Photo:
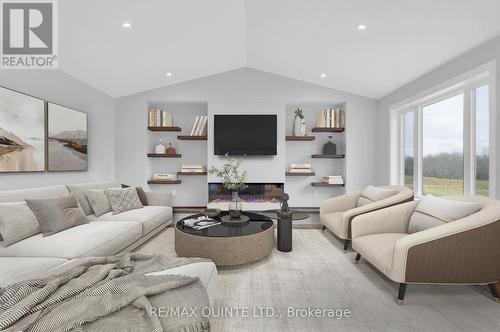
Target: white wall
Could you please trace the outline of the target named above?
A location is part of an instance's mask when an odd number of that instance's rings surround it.
[[[88,114],[88,128],[89,166],[87,172],[28,173],[0,173],[0,190],[12,189],[100,180],[113,179],[114,175],[114,102],[112,98],[74,78],[57,70],[2,70],[0,76],[0,86],[15,90],[48,101],[79,110]]]
[[[174,197],[174,206],[182,206],[197,205],[195,200],[186,201],[185,197],[194,197],[202,191],[207,191],[207,186],[202,187],[199,183],[189,183],[185,180],[181,185],[163,186],[148,186],[146,183],[151,173],[151,162],[147,160],[146,154],[151,151],[150,133],[146,130],[147,122],[147,106],[152,103],[208,103],[209,115],[218,112],[228,112],[229,107],[236,107],[232,112],[247,113],[254,105],[260,105],[261,112],[275,112],[284,116],[286,105],[305,103],[336,104],[345,102],[347,109],[346,119],[349,128],[346,134],[346,139],[349,143],[346,167],[348,173],[347,186],[348,191],[359,189],[373,182],[375,173],[375,128],[376,102],[371,99],[248,68],[244,68],[120,98],[116,100],[115,163],[117,180],[128,184],[144,186],[153,190],[174,190],[179,193]],[[272,167],[266,167],[265,172],[249,170],[253,180],[264,179],[266,173],[275,175],[271,182],[280,182],[284,179],[285,159],[280,154],[268,160],[273,160]],[[278,152],[284,149],[283,131],[290,135],[293,129],[280,127]],[[317,188],[328,195],[330,188]],[[212,150],[210,141],[201,144],[208,144],[208,151]],[[185,134],[189,134],[190,128],[182,128]],[[219,159],[210,157],[210,164]],[[258,167],[259,163],[251,161],[251,165]],[[257,178],[253,175],[258,173],[262,173]],[[180,191],[191,193],[181,195]],[[261,157],[265,160],[270,157]]]
[[[497,37],[428,73],[416,80],[397,90],[386,96],[377,102],[377,120],[376,124],[377,132],[377,162],[376,166],[377,172],[376,176],[378,184],[385,184],[389,183],[390,156],[389,147],[390,142],[389,121],[389,110],[390,106],[404,100],[473,69],[491,61],[496,59],[497,65],[497,83],[500,76],[500,37]],[[496,176],[497,181],[496,188],[496,197],[500,199],[500,162],[498,162],[500,155],[500,144],[497,143],[497,167]],[[497,102],[497,108],[496,112],[498,113],[498,103],[500,100],[500,85],[497,84],[496,98]],[[497,115],[497,123],[496,128],[500,127],[500,116]],[[497,131],[496,142],[499,142],[498,133]]]

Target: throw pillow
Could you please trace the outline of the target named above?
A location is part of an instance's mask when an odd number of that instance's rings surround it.
[[[136,187],[137,193],[141,202],[143,206],[148,206],[148,202],[147,197],[142,187]],[[125,184],[121,184],[122,188],[129,188],[131,187]]]
[[[40,225],[43,236],[47,236],[52,235],[66,229],[79,225],[89,223],[83,211],[74,195],[68,195],[57,198],[39,199],[27,199],[26,201],[36,216]]]
[[[131,187],[127,188],[115,188],[104,190],[109,200],[113,213],[114,214],[118,214],[130,210],[143,208],[135,187]]]
[[[438,226],[450,222],[464,218],[480,210],[481,208],[481,204],[474,202],[468,202],[445,199],[429,195],[422,198],[417,206],[410,220],[408,231],[411,234]]]
[[[0,239],[3,246],[6,247],[41,232],[41,229],[38,221],[35,215],[26,202],[15,202],[11,203],[0,203]]]
[[[378,201],[388,198],[397,194],[397,190],[393,189],[389,189],[376,187],[370,185],[362,191],[357,203],[357,207],[363,206]]]
[[[112,211],[112,209],[107,196],[104,190],[89,190],[86,195],[91,207],[94,212],[95,217],[99,217],[111,211]]]

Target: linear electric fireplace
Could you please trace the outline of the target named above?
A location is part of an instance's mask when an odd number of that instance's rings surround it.
[[[283,193],[283,183],[247,183],[248,188],[240,191],[239,196],[243,202],[242,206],[243,210],[252,211],[261,211],[271,209],[279,208],[279,204]],[[232,198],[232,193],[224,187],[222,183],[208,183],[208,195],[209,197],[208,208],[219,208],[223,210],[228,210],[228,204]]]

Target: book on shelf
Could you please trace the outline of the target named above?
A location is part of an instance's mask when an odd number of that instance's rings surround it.
[[[173,124],[173,118],[172,114],[171,114],[166,111],[162,110],[160,110],[160,126],[165,127],[171,127]]]
[[[159,174],[154,174],[152,178],[154,180],[170,181],[174,181],[177,180],[177,175],[173,173],[161,173]]]
[[[344,184],[344,180],[343,180],[342,176],[338,175],[327,175],[322,177],[322,181],[323,183],[334,184]]]
[[[157,118],[157,111],[154,107],[150,107],[148,111],[148,125],[152,127],[154,127],[158,125]]]
[[[295,164],[293,163],[288,167],[293,168],[310,168],[313,166],[310,164]]]
[[[206,116],[197,116],[194,123],[190,136],[202,136],[204,132],[206,125],[208,117]]]
[[[317,118],[316,123],[316,127],[325,128],[343,128],[345,125],[345,111],[338,109],[325,109],[320,112]]]
[[[184,164],[186,165],[182,165],[181,170],[182,173],[200,173],[204,172],[204,169],[202,165],[194,164]]]
[[[291,173],[312,173],[312,169],[310,168],[290,168],[289,171]]]
[[[199,169],[203,168],[203,166],[199,164],[184,164],[183,163],[182,168],[191,169]]]
[[[199,124],[200,116],[196,116],[195,122],[194,122],[191,133],[191,134],[189,135],[194,136],[198,125]]]

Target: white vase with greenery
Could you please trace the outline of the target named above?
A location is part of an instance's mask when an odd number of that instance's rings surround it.
[[[241,200],[239,197],[239,191],[247,188],[246,181],[247,171],[240,172],[240,168],[242,160],[237,159],[233,158],[229,158],[226,162],[221,168],[217,168],[212,166],[208,173],[215,175],[221,179],[225,188],[232,192],[232,199],[228,206],[229,213],[232,218],[239,218],[241,215],[242,206],[241,205]]]
[[[305,136],[306,134],[306,123],[304,117],[303,112],[301,109],[297,108],[294,113],[295,113],[294,128],[294,135],[297,136]]]

